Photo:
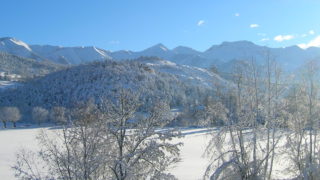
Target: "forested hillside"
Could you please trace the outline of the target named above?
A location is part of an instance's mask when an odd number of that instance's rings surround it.
[[[172,108],[177,107],[188,107],[192,105],[200,105],[208,95],[213,93],[212,89],[214,84],[226,85],[226,82],[218,76],[200,69],[192,69],[184,67],[178,67],[172,64],[171,69],[165,66],[161,66],[160,64],[168,61],[158,60],[152,60],[155,64],[150,64],[151,60],[144,63],[140,59],[135,61],[113,62],[115,61],[96,62],[88,64],[71,67],[28,82],[14,90],[9,90],[1,94],[1,105],[6,106],[17,106],[21,110],[29,113],[32,107],[40,106],[49,109],[58,106],[66,107],[67,108],[72,107],[74,103],[81,101],[86,101],[92,98],[97,104],[102,99],[107,99],[112,100],[114,95],[120,88],[129,89],[141,95],[140,97],[143,104],[141,111],[148,108],[155,100],[160,99],[169,103]],[[183,70],[191,76],[196,72],[204,77],[208,76],[204,79],[198,78],[190,79],[180,74],[174,74],[175,70]],[[167,68],[171,73],[163,71]]]
[[[64,66],[62,65],[55,64],[49,61],[37,61],[33,59],[30,59],[17,56],[6,53],[0,52],[0,72],[4,72],[10,74],[15,74],[19,75],[23,78],[31,78],[37,76],[41,76],[64,68]]]

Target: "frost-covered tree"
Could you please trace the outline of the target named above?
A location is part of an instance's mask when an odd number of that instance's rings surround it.
[[[298,178],[307,179],[317,179],[320,174],[319,168],[320,166],[320,160],[319,155],[320,151],[319,138],[318,130],[319,132],[320,113],[319,78],[319,67],[318,63],[314,61],[310,61],[305,66],[297,84],[291,88],[286,98],[288,105],[288,113],[290,114],[290,118],[288,122],[288,126],[291,131],[287,136],[287,148],[288,154],[291,159],[293,164],[290,171],[295,173]]]
[[[50,121],[51,121],[57,124],[57,123],[62,124],[66,124],[68,119],[67,114],[67,109],[63,107],[58,106],[54,106],[56,107],[53,107],[49,113],[49,117]]]
[[[42,122],[44,122],[48,120],[48,116],[49,114],[48,110],[45,109],[41,107],[34,107],[32,110],[32,116],[33,120],[37,122],[39,126],[40,126]]]
[[[23,78],[19,80],[26,79],[24,80],[30,79],[36,76],[42,76],[51,72],[52,72],[63,69],[64,67],[63,65],[59,64],[52,63],[49,61],[39,61],[32,59],[22,57],[10,54],[4,52],[0,52],[0,71],[5,72],[9,74],[16,74],[22,77]],[[7,76],[6,78],[10,78],[8,80],[11,78]]]
[[[101,107],[108,126],[109,137],[113,143],[112,144],[110,168],[112,173],[110,178],[119,180],[130,179],[174,179],[173,175],[167,173],[168,168],[175,163],[179,161],[179,147],[180,143],[175,144],[170,142],[170,139],[178,135],[173,129],[161,129],[172,121],[172,117],[170,117],[170,109],[168,105],[160,101],[153,104],[153,106],[147,111],[138,113],[138,110],[141,105],[139,101],[139,96],[134,94],[131,90],[120,89],[117,93],[115,101],[106,101],[102,103]]]
[[[8,120],[3,116],[5,108],[4,110],[4,107],[0,107],[0,119],[3,125],[3,128],[7,128],[7,122]]]
[[[17,176],[23,179],[70,179],[68,180],[117,179],[121,180],[128,179],[174,179],[174,176],[167,172],[168,168],[179,160],[179,147],[180,143],[171,143],[171,138],[175,137],[179,134],[172,129],[160,129],[167,125],[171,120],[168,104],[159,102],[154,104],[149,110],[139,111],[140,104],[138,96],[129,90],[122,89],[118,91],[115,99],[100,99],[98,105],[94,103],[93,99],[86,103],[77,103],[76,107],[67,112],[68,121],[64,128],[53,133],[47,131],[43,131],[38,138],[41,149],[38,153],[33,153],[25,150],[19,153],[17,157],[17,162],[14,168]]]
[[[21,116],[19,109],[16,107],[1,107],[0,110],[1,117],[0,118],[3,123],[4,128],[8,127],[6,126],[6,122],[12,122],[14,128],[15,126],[16,128],[16,122],[20,120]]]
[[[53,132],[42,130],[37,139],[38,139],[40,148],[39,152],[32,152],[27,150],[23,150],[18,153],[16,165],[12,168],[15,170],[16,176],[22,179],[56,179],[79,180],[103,180],[107,179],[109,173],[108,168],[110,146],[104,125],[105,123],[101,121],[100,114],[94,104],[90,103],[79,103],[77,107],[71,110],[69,117],[73,119],[72,124],[65,126],[61,129]]]
[[[268,58],[264,72],[254,61],[250,63],[245,62],[236,66],[234,71],[233,80],[236,88],[227,90],[223,89],[217,89],[215,100],[209,109],[214,119],[218,118],[224,121],[224,126],[220,128],[219,132],[215,134],[207,149],[207,152],[213,157],[211,165],[207,168],[206,177],[213,179],[270,179],[273,167],[275,151],[279,138],[275,136],[276,132],[276,127],[279,127],[281,119],[276,112],[281,110],[279,98],[282,92],[279,83],[280,78],[276,68],[270,68],[271,64]],[[266,137],[266,142],[261,140]]]

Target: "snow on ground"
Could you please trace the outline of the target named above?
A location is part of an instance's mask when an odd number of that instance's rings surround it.
[[[184,180],[195,180],[202,179],[208,164],[208,159],[204,157],[203,158],[203,154],[209,141],[212,136],[207,134],[207,131],[204,129],[195,129],[193,130],[186,130],[181,132],[185,135],[185,136],[179,140],[184,143],[184,144],[181,149],[181,157],[182,161],[178,163],[174,169],[170,172],[173,174],[179,179]]]
[[[11,168],[15,161],[15,156],[17,151],[21,148],[26,148],[32,150],[36,149],[37,145],[37,142],[35,138],[38,133],[39,129],[40,128],[35,128],[31,129],[16,129],[0,130],[0,141],[1,145],[0,150],[0,179],[5,180],[12,180],[16,179]]]
[[[181,132],[183,137],[173,140],[176,142],[181,142],[184,144],[181,148],[181,162],[177,163],[173,169],[171,169],[171,173],[179,179],[184,180],[195,180],[202,179],[206,169],[209,162],[208,157],[203,157],[206,147],[209,141],[213,137],[208,133],[215,130],[193,128],[195,129],[182,129]],[[14,173],[11,167],[15,162],[15,157],[16,153],[19,149],[24,148],[31,150],[37,150],[38,146],[36,138],[41,128],[28,127],[30,128],[10,129],[0,129],[0,141],[1,145],[0,152],[0,180],[15,180]],[[273,175],[274,178],[292,178],[289,176],[284,176],[286,167],[290,167],[288,157],[283,157],[284,156],[275,160],[275,165]],[[50,131],[55,131],[55,128],[49,128],[45,128]],[[282,147],[284,141],[279,143]],[[282,138],[283,141],[286,138]]]
[[[181,131],[185,136],[176,140],[178,142],[183,142],[184,144],[181,149],[181,155],[182,161],[178,163],[174,169],[170,172],[175,175],[178,179],[185,180],[193,180],[202,179],[205,170],[207,165],[207,159],[202,157],[204,151],[209,140],[211,136],[206,135],[208,131],[205,129],[188,129]],[[41,128],[27,128],[25,129],[16,129],[0,130],[0,141],[1,145],[0,152],[0,180],[15,180],[14,173],[11,168],[15,161],[15,156],[17,151],[22,148],[26,148],[32,150],[37,150],[37,144],[36,137],[39,132]]]

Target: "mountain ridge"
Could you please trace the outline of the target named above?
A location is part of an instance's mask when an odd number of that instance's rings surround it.
[[[260,64],[264,62],[268,54],[287,70],[293,70],[302,65],[305,61],[320,58],[320,48],[314,47],[303,49],[297,46],[291,46],[283,48],[271,48],[266,46],[262,46],[246,40],[232,42],[228,41],[223,42],[217,45],[213,45],[204,51],[198,51],[192,48],[185,46],[178,46],[172,49],[170,49],[161,43],[156,44],[141,51],[133,51],[127,50],[111,51],[93,46],[82,46],[68,47],[45,45],[29,45],[26,43],[15,38],[5,37],[0,39],[0,51],[28,58],[35,59],[39,61],[48,60],[62,64],[81,64],[94,61],[102,61],[106,59],[113,60],[124,60],[135,59],[142,56],[153,56],[168,60],[178,64],[182,64],[204,68],[208,68],[214,65],[217,66],[228,63],[234,60],[249,60],[253,58]]]

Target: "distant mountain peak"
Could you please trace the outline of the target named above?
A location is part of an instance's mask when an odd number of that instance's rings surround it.
[[[163,51],[169,51],[169,50],[166,46],[161,43],[159,43],[147,49],[148,50],[153,49],[158,50],[159,49]]]
[[[176,53],[187,54],[191,54],[193,55],[201,53],[196,50],[192,48],[184,46],[177,46],[177,47],[172,50],[172,51]]]
[[[226,48],[231,47],[229,48],[237,47],[246,48],[259,47],[263,47],[261,46],[260,46],[250,41],[244,40],[240,40],[242,41],[235,41],[229,42],[231,41],[225,41],[223,42],[219,45],[215,45],[211,46],[208,50],[205,51],[208,52],[214,50],[216,50],[218,48],[223,48],[228,47]]]
[[[304,50],[303,49],[296,45],[291,46],[285,47],[288,49],[300,50]]]
[[[40,58],[32,52],[32,50],[29,45],[22,41],[12,37],[3,37],[5,38],[0,38],[0,51],[3,52],[4,52],[18,56],[24,57],[31,58],[35,59],[40,60]]]
[[[0,37],[0,41],[10,40],[11,39],[16,39],[12,37],[2,37],[1,39]]]
[[[193,50],[196,51],[194,49],[186,46],[178,46],[173,49],[174,50]]]
[[[230,42],[228,41],[222,42],[220,46],[225,46],[229,45],[230,47],[230,45],[243,46],[259,46],[250,41],[244,40],[240,40],[242,41],[236,41]]]

